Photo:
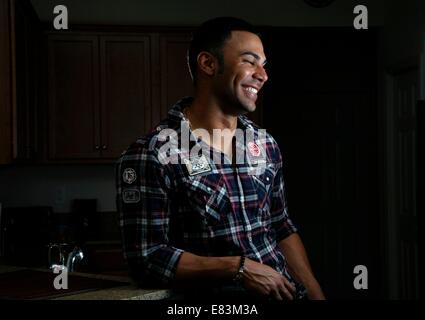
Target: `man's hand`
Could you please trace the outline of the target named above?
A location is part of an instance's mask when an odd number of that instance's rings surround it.
[[[245,267],[243,275],[243,279],[245,288],[261,296],[266,296],[274,298],[278,300],[282,300],[286,299],[293,300],[295,293],[295,287],[282,275],[269,266],[262,264],[246,258]]]
[[[285,257],[288,263],[288,270],[290,275],[295,278],[298,282],[302,283],[307,290],[307,295],[310,300],[324,300],[325,297],[314,275],[308,259],[306,251],[299,235],[295,233],[280,241],[279,246]]]

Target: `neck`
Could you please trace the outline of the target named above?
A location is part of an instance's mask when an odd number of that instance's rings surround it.
[[[220,105],[211,99],[208,100],[200,98],[199,94],[194,100],[191,106],[190,106],[185,109],[185,114],[190,123],[191,129],[195,135],[211,146],[221,151],[230,157],[232,153],[232,139],[235,133],[237,126],[237,116],[233,115],[227,114]],[[214,133],[213,129],[217,129],[221,130],[218,137],[216,136],[217,132]]]
[[[190,120],[192,128],[195,129],[201,128],[206,130],[211,133],[213,129],[222,129],[220,130],[228,129],[234,131],[237,127],[237,115],[233,114],[226,113],[225,109],[219,102],[214,99],[209,98],[205,99],[201,95],[197,95],[194,99],[193,103],[188,109],[186,114]]]

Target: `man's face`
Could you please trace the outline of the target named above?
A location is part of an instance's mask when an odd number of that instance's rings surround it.
[[[266,60],[262,43],[259,37],[252,33],[244,31],[233,31],[230,38],[226,42],[222,48],[224,65],[221,72],[214,77],[214,86],[216,95],[225,108],[229,111],[238,114],[242,114],[255,111],[258,91],[260,90],[268,78],[264,66]]]

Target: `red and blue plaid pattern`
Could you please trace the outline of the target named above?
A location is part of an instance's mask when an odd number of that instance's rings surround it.
[[[268,265],[282,274],[299,287],[288,273],[285,258],[278,246],[279,241],[298,230],[288,215],[282,169],[282,160],[279,148],[274,139],[268,134],[263,137],[263,141],[255,140],[256,144],[262,147],[266,155],[264,168],[257,176],[249,173],[256,164],[250,158],[243,164],[232,164],[224,154],[212,148],[209,160],[210,170],[199,174],[190,175],[184,162],[177,164],[164,164],[160,162],[159,149],[167,142],[158,140],[159,131],[166,128],[181,132],[181,122],[185,120],[182,110],[193,100],[186,98],[177,103],[169,112],[167,119],[161,122],[153,132],[135,142],[123,153],[118,162],[116,170],[117,178],[117,206],[119,211],[125,257],[133,271],[133,275],[144,281],[153,280],[167,284],[173,280],[180,255],[185,251],[204,256],[220,256],[243,255],[251,259]],[[257,133],[259,129],[243,115],[238,118],[238,128],[254,131],[254,137],[261,138]],[[123,179],[125,169],[137,173],[134,182]],[[223,159],[222,163],[214,164],[213,157]],[[191,143],[193,145],[205,143],[199,140]],[[246,145],[237,144],[237,148],[246,148]],[[254,155],[259,155],[256,149]]]

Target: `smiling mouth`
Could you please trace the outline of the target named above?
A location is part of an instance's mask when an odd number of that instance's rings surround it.
[[[254,100],[258,99],[257,98],[258,89],[254,87],[250,86],[245,86],[244,85],[243,90],[248,97]]]

